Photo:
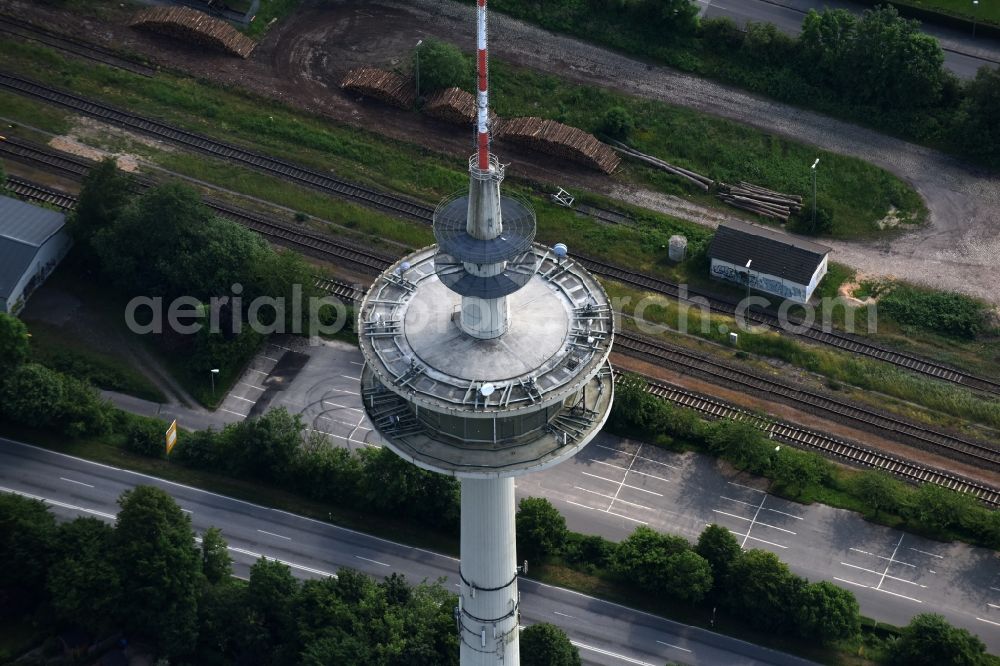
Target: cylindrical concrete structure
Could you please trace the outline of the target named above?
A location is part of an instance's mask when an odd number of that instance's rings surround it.
[[[474,479],[461,479],[461,600],[459,610],[460,660],[461,666],[517,666],[519,662],[518,635],[519,601],[515,544],[514,478]]]

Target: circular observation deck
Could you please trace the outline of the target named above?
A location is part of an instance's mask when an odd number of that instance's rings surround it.
[[[401,260],[377,278],[359,309],[359,340],[366,362],[362,375],[363,402],[372,422],[396,453],[424,468],[460,476],[485,477],[517,475],[556,464],[584,446],[606,421],[614,391],[608,358],[613,340],[613,316],[606,293],[593,277],[571,259],[559,259],[547,248],[534,244],[523,253],[531,270],[524,286],[507,297],[511,314],[509,329],[500,337],[480,340],[463,332],[458,324],[461,296],[444,284],[436,271],[437,246],[427,247]]]

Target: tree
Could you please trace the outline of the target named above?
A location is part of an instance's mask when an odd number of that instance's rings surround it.
[[[818,640],[825,643],[850,638],[858,634],[860,630],[860,609],[855,596],[849,591],[825,581],[806,585],[802,590],[796,610],[796,619],[800,634],[805,638]]]
[[[302,443],[302,433],[304,426],[299,415],[290,413],[283,407],[270,410],[263,415],[228,425],[222,433],[223,445],[228,455],[242,471],[262,479],[279,480],[287,478],[291,471],[293,462]]]
[[[67,221],[68,230],[78,246],[84,248],[88,254],[91,250],[91,243],[96,233],[115,224],[132,199],[132,179],[127,173],[119,170],[115,158],[106,158],[91,169],[84,178],[77,207]]]
[[[744,616],[752,626],[764,630],[790,632],[796,627],[796,622],[789,621],[788,610],[794,607],[803,584],[802,579],[792,575],[787,566],[772,553],[754,549],[744,552],[733,564],[730,573],[728,593],[724,599],[725,606],[735,614]]]
[[[683,600],[698,601],[711,589],[712,583],[711,567],[705,559],[691,551],[690,544],[681,537],[660,534],[646,526],[640,526],[616,548],[611,561],[611,572],[634,585],[653,593],[664,593]]]
[[[166,423],[157,419],[137,416],[129,416],[125,429],[125,447],[130,451],[145,456],[160,458],[164,457],[166,443],[165,434],[168,427]]]
[[[27,327],[18,317],[5,313],[0,313],[0,376],[6,376],[14,369],[27,361],[29,354],[29,335]]]
[[[38,364],[28,363],[15,368],[0,386],[0,413],[15,422],[31,427],[43,428],[51,424],[54,416],[58,416],[58,411],[63,399],[63,385],[59,374]]]
[[[518,551],[520,556],[531,561],[543,561],[547,556],[557,554],[561,551],[565,544],[568,532],[565,519],[548,499],[529,497],[520,500],[516,518],[516,534]]]
[[[115,531],[110,526],[95,518],[79,518],[73,521],[60,525],[56,539],[56,559],[49,572],[47,586],[53,608],[61,620],[85,627],[94,632],[113,626],[118,617],[117,612],[121,591],[118,573],[110,558]]]
[[[669,555],[666,562],[664,591],[678,599],[695,603],[700,601],[711,591],[713,584],[712,570],[707,560],[690,549],[670,556]]]
[[[812,485],[817,484],[828,478],[831,472],[829,463],[817,454],[784,447],[774,455],[772,467],[773,477],[777,487],[793,495],[799,494]]]
[[[126,629],[155,640],[164,656],[187,654],[195,645],[197,637],[197,595],[202,583],[200,554],[195,545],[190,520],[165,491],[149,486],[138,486],[123,493],[119,500],[120,510],[117,519],[113,543],[113,560],[119,573],[122,586],[120,609],[122,620]]]
[[[222,536],[221,529],[214,527],[209,527],[202,536],[202,545],[201,550],[203,575],[209,583],[216,584],[226,581],[232,574],[231,558],[228,552],[228,544]]]
[[[578,666],[582,663],[578,650],[569,640],[566,634],[557,626],[547,623],[540,623],[528,627],[521,632],[520,643],[521,665],[526,666]]]
[[[623,108],[618,105],[609,109],[604,115],[601,122],[600,131],[611,138],[623,141],[627,139],[634,126],[634,122],[630,114]]]
[[[12,494],[0,493],[0,590],[18,591],[27,603],[22,606],[29,608],[42,597],[40,593],[44,588],[44,582],[51,563],[56,531],[55,519],[42,502]],[[4,609],[0,611],[0,618],[18,605],[3,604]]]
[[[428,38],[416,49],[414,59],[414,69],[419,62],[420,89],[422,93],[452,87],[468,89],[474,84],[475,80],[470,62],[466,58],[459,49],[451,44]]]
[[[906,517],[923,528],[932,532],[941,533],[960,524],[962,520],[975,506],[975,500],[970,497],[931,483],[925,483],[919,487],[906,511]]]
[[[706,527],[699,536],[695,551],[705,559],[710,565],[717,589],[721,589],[726,584],[732,564],[738,559],[742,552],[740,544],[730,530],[717,524],[713,524]]]
[[[920,614],[913,618],[896,641],[889,645],[889,663],[901,666],[977,666],[983,662],[986,651],[985,646],[978,638],[966,630],[953,627],[939,614]]]
[[[292,602],[299,588],[299,584],[292,575],[289,566],[275,560],[269,560],[262,557],[251,567],[248,588],[248,605],[251,611],[253,624],[257,630],[254,649],[266,653],[274,651],[292,635],[294,623]]]
[[[977,72],[976,77],[965,85],[963,99],[954,126],[954,142],[975,157],[993,166],[1000,165],[1000,129],[997,125],[995,115],[996,109],[1000,108],[1000,67],[984,67]]]
[[[856,475],[852,483],[855,494],[876,517],[883,509],[892,512],[898,510],[901,496],[901,484],[886,473],[879,470],[866,470]]]

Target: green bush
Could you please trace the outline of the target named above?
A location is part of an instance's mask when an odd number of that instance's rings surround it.
[[[985,645],[975,636],[966,630],[952,627],[942,615],[926,613],[915,616],[902,631],[899,639],[890,643],[888,663],[900,666],[979,666],[984,663],[986,652]]]
[[[957,338],[971,339],[984,330],[988,308],[983,302],[962,294],[932,291],[898,283],[878,301],[879,311],[900,324]]]
[[[165,456],[165,435],[168,424],[160,420],[137,416],[131,416],[124,428],[125,440],[125,448],[131,452],[150,457],[161,458]],[[179,439],[183,436],[179,434]]]
[[[634,121],[626,109],[619,106],[614,106],[607,110],[602,119],[600,127],[600,132],[611,138],[623,141],[627,140],[628,136],[634,128]]]
[[[516,539],[519,558],[535,561],[543,561],[548,557],[562,552],[565,545],[568,532],[565,519],[548,499],[528,497],[520,500],[516,516]]]

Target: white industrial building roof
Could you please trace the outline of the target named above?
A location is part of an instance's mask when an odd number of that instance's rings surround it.
[[[0,196],[0,297],[5,298],[10,296],[15,286],[29,267],[38,250],[46,241],[63,228],[65,219],[63,214],[23,202],[13,198]]]

